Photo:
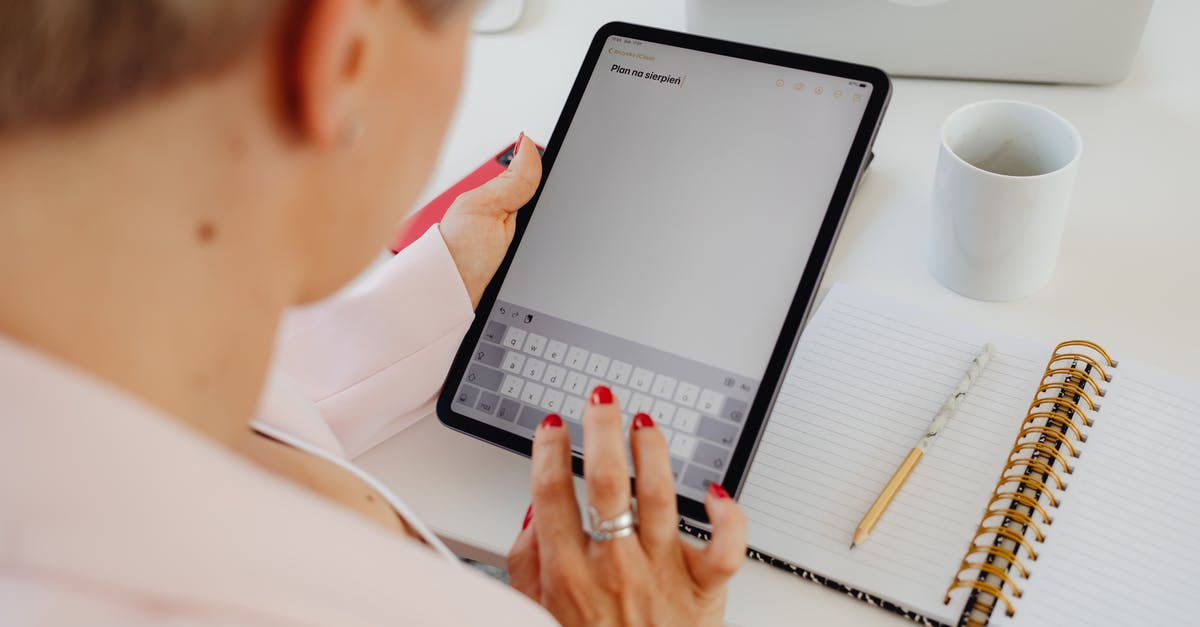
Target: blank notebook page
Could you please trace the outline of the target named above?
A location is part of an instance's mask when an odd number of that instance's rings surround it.
[[[946,623],[955,623],[962,607],[962,596],[948,606],[941,601],[971,540],[1038,383],[1053,346],[1000,335],[959,322],[906,307],[842,284],[832,288],[800,339],[739,500],[749,520],[749,546]],[[854,528],[987,341],[995,344],[997,354],[863,545],[848,549]]]
[[[1120,359],[1111,384],[1072,474],[1038,561],[1031,564],[1031,575],[1023,597],[1017,601],[1013,623],[1033,625],[1195,625],[1198,621],[1195,586],[1200,580],[1200,540],[1194,527],[1200,516],[1200,384],[1115,355]],[[1008,623],[998,615],[996,624]]]

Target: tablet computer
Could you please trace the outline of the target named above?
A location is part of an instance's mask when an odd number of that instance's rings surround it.
[[[806,316],[889,99],[890,79],[879,69],[623,23],[609,23],[596,33],[545,152],[542,183],[528,205],[520,211],[511,248],[480,302],[475,320],[455,357],[437,407],[440,420],[449,427],[528,456],[533,434],[548,412],[563,416],[575,450],[575,471],[581,472],[582,409],[594,386],[609,385],[628,419],[639,411],[649,413],[668,438],[681,515],[704,522],[703,500],[708,483],[718,482],[737,495],[795,341]]]

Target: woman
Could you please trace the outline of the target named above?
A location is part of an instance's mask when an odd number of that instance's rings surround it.
[[[460,199],[441,225],[365,279],[325,300],[369,262],[426,179],[458,89],[470,3],[450,0],[133,0],[117,3],[15,0],[0,4],[0,376],[0,624],[356,625],[403,624],[719,624],[727,580],[741,562],[746,524],[736,505],[717,487],[707,499],[716,539],[703,549],[683,543],[674,528],[677,517],[664,439],[648,416],[638,416],[629,435],[638,476],[639,526],[629,525],[630,495],[618,409],[606,387],[596,388],[584,419],[588,501],[613,532],[585,536],[573,493],[567,432],[549,415],[534,440],[532,504],[509,557],[512,585],[540,607],[448,559],[434,536],[359,472],[341,461],[402,427],[434,395],[477,302],[513,235],[513,212],[532,196],[541,167],[528,139],[506,175]]]

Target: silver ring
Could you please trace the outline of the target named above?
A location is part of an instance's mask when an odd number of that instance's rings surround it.
[[[593,507],[589,507],[589,516],[590,522],[589,527],[586,531],[591,539],[598,542],[605,542],[613,539],[632,535],[637,527],[637,520],[636,503],[631,503],[630,508],[608,520],[600,520],[598,511]]]

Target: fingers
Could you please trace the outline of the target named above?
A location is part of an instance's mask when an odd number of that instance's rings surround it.
[[[536,190],[541,180],[542,168],[541,158],[536,145],[530,138],[521,133],[516,143],[516,152],[507,169],[493,180],[501,180],[506,186],[511,198],[517,201],[510,211],[514,211],[528,202]]]
[[[630,434],[630,440],[636,473],[636,489],[638,501],[639,533],[643,545],[648,552],[654,553],[658,549],[672,546],[678,539],[678,518],[673,474],[672,476],[666,439],[650,417],[642,412],[633,418]]]
[[[522,133],[516,144],[518,148],[516,154],[506,170],[482,185],[461,195],[459,199],[466,206],[477,212],[512,214],[525,205],[532,197],[540,183],[542,170],[541,159],[534,142]]]
[[[572,477],[569,433],[559,416],[550,414],[535,433],[532,455],[532,488],[533,494],[532,515],[536,520],[539,551],[546,559],[576,562],[582,555],[584,540]]]
[[[532,522],[532,507],[531,503],[524,519],[523,526],[507,557],[507,563],[510,581],[513,588],[524,594],[536,602],[541,602],[541,588],[540,581],[541,573],[537,537]]]
[[[626,511],[631,505],[628,468],[626,458],[621,414],[617,403],[610,389],[605,386],[596,386],[583,416],[584,436],[584,475],[587,488],[589,505],[595,508],[601,520],[611,519]]]
[[[703,549],[690,550],[686,552],[693,579],[703,588],[710,588],[722,585],[737,571],[745,560],[746,542],[746,521],[742,511],[719,484],[711,484],[705,502],[705,507],[712,525],[712,538]]]

